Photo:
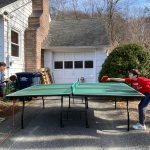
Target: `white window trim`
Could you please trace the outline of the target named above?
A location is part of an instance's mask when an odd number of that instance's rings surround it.
[[[11,40],[10,44],[13,44],[19,46],[19,51],[18,49],[19,56],[12,56],[11,51],[12,53],[11,45],[10,48],[10,53],[11,57],[16,59],[20,59],[21,55],[21,41],[20,43],[21,39],[20,40],[21,36],[19,35],[21,35],[20,31],[14,28],[11,28],[10,32],[13,31],[17,33],[18,35],[18,44],[12,42],[11,38],[11,34],[10,36],[10,40]]]

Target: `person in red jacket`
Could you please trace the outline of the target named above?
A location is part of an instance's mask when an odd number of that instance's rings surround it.
[[[137,124],[133,125],[134,130],[135,129],[139,129],[146,130],[145,122],[146,118],[145,119],[147,107],[150,102],[150,79],[144,77],[140,77],[140,74],[138,70],[137,69],[133,69],[128,72],[129,73],[129,77],[127,78],[109,78],[108,76],[104,76],[102,77],[102,81],[113,81],[124,82],[128,83],[136,90],[145,95],[145,99],[144,97],[140,102],[138,106],[139,116],[139,122]]]

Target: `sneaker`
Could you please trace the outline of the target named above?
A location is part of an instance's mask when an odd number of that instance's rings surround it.
[[[137,130],[146,130],[146,126],[144,125],[140,125],[142,124],[138,123],[132,126],[132,127]]]

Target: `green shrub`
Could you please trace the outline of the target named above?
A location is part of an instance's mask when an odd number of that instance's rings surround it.
[[[124,45],[116,47],[110,54],[106,59],[102,66],[102,68],[99,74],[99,82],[103,75],[107,75],[110,77],[118,77],[122,78],[123,77],[127,77],[128,75],[128,71],[132,69],[139,69],[140,73],[141,71],[141,76],[150,77],[150,53],[142,47],[138,45],[134,44],[126,44],[128,45]]]

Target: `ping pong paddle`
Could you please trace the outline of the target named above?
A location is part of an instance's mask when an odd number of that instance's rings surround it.
[[[102,76],[101,81],[105,82],[106,81],[108,80],[108,76],[104,75],[106,76]]]

